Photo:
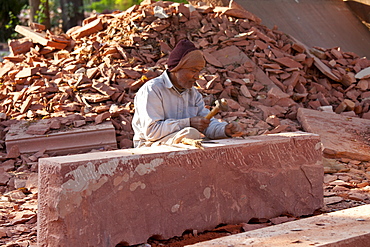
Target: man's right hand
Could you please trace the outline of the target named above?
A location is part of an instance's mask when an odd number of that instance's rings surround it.
[[[205,132],[203,131],[209,126],[210,120],[203,117],[198,116],[190,118],[190,126],[195,128],[201,132]]]

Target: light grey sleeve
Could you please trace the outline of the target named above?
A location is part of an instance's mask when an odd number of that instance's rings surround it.
[[[216,139],[225,138],[229,137],[225,134],[225,126],[228,124],[225,122],[219,122],[218,119],[212,118],[210,124],[207,129],[206,129],[204,134],[210,139]],[[200,108],[200,112],[197,115],[205,117],[210,111],[206,108],[201,94],[199,92],[197,98],[197,104],[199,110]]]
[[[180,130],[185,127],[190,126],[190,118],[178,119],[165,119],[163,104],[167,104],[166,102],[166,98],[161,94],[160,90],[153,87],[146,87],[144,86],[137,94],[135,98],[135,112],[140,118],[139,126],[138,127],[144,138],[148,141],[154,142],[162,138],[167,135]]]

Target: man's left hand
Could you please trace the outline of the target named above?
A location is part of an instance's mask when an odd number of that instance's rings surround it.
[[[231,122],[225,126],[225,134],[229,137],[236,137],[244,135],[245,133],[238,123],[235,122]]]

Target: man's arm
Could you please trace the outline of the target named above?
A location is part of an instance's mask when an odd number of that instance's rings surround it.
[[[211,139],[215,139],[226,138],[227,136],[225,132],[225,126],[228,124],[225,122],[219,122],[218,119],[212,118],[207,128],[202,132],[206,135],[205,136]],[[196,104],[199,110],[198,115],[204,118],[210,111],[205,106],[205,104],[201,94],[198,91],[197,101],[196,99]]]
[[[231,122],[225,126],[225,134],[229,137],[236,137],[245,135],[246,132],[244,131],[243,130],[237,122]]]
[[[161,96],[160,90],[155,90],[157,89],[151,87],[147,87],[144,85],[142,89],[137,94],[135,98],[135,113],[139,117],[138,125],[145,139],[152,142],[156,141],[162,138],[167,135],[180,130],[181,129],[190,125],[189,118],[179,119],[165,119],[165,115],[163,105],[167,103],[165,98]]]
[[[235,122],[228,123],[224,122],[220,122],[217,118],[212,118],[208,126],[203,133],[209,138],[212,139],[217,139],[243,135],[242,134],[244,133],[239,124]],[[200,98],[197,99],[197,104],[200,110],[199,115],[203,117],[204,120],[204,118],[210,111],[206,108],[202,97],[200,93],[199,94]]]

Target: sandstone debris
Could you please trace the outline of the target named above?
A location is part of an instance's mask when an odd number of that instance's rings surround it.
[[[49,118],[55,121],[42,134],[47,134],[66,125],[80,127],[87,123],[99,124],[105,121],[111,121],[115,128],[118,148],[131,148],[133,134],[131,122],[134,111],[133,99],[136,91],[148,80],[157,76],[164,70],[167,57],[178,40],[185,38],[192,40],[204,53],[207,64],[196,86],[203,95],[207,106],[211,108],[216,99],[227,98],[230,103],[230,110],[215,116],[226,121],[237,121],[244,126],[250,135],[302,130],[301,124],[297,119],[298,108],[307,108],[317,110],[328,110],[344,116],[370,119],[370,61],[350,52],[342,52],[340,47],[327,48],[317,47],[308,48],[301,42],[275,28],[269,29],[261,24],[261,19],[231,3],[229,7],[216,7],[204,5],[191,5],[168,2],[156,2],[147,0],[125,11],[91,16],[84,20],[83,27],[73,27],[65,34],[53,34],[40,25],[18,26],[17,31],[26,37],[8,42],[11,52],[0,64],[0,128],[1,132],[0,149],[0,209],[2,213],[0,229],[0,244],[34,246],[36,239],[37,183],[33,182],[38,158],[50,156],[44,150],[23,156],[16,149],[6,150],[5,135],[12,125],[22,120],[33,121]],[[324,186],[326,202],[323,212],[369,203],[369,162],[352,160],[347,158],[331,159],[326,158],[324,164],[326,173]],[[286,216],[270,220],[269,224],[284,221]],[[199,236],[195,231],[184,237]],[[242,228],[247,231],[250,225],[245,223]]]

